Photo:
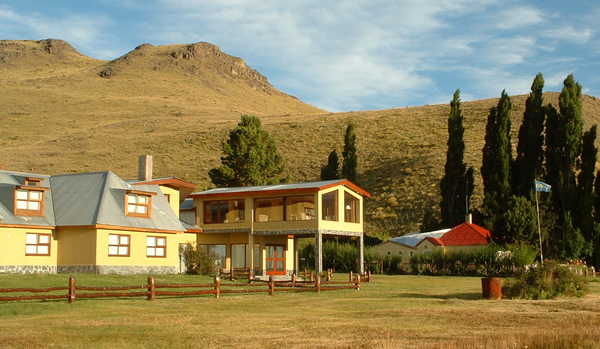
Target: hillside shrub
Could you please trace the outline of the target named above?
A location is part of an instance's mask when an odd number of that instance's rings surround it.
[[[503,293],[507,298],[528,299],[538,300],[545,299],[553,299],[560,296],[575,297],[582,297],[589,292],[585,279],[573,272],[567,267],[561,265],[555,261],[548,261],[542,266],[536,266],[529,268],[524,268],[513,281],[509,281],[503,289]]]
[[[208,254],[203,250],[196,247],[198,246],[188,243],[180,247],[180,251],[183,255],[183,259],[186,269],[186,274],[205,275],[216,275],[217,269],[216,256],[212,256]]]

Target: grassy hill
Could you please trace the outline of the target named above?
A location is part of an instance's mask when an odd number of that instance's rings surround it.
[[[196,183],[201,190],[211,185],[206,172],[220,163],[221,145],[242,114],[253,114],[261,117],[265,128],[272,133],[286,159],[288,172],[293,181],[308,181],[317,179],[330,151],[335,148],[341,154],[345,129],[349,122],[355,122],[359,155],[359,184],[373,194],[366,206],[366,222],[368,231],[402,234],[417,229],[426,209],[438,210],[440,180],[445,160],[449,104],[359,112],[329,113],[309,105],[272,87],[264,77],[246,65],[242,59],[227,55],[211,44],[169,45],[156,47],[146,44],[113,61],[98,60],[82,55],[64,41],[50,39],[41,41],[0,41],[0,165],[5,169],[53,174],[111,170],[124,178],[134,178],[137,173],[137,156],[143,154],[154,155],[154,176],[174,176]],[[463,103],[465,119],[466,162],[479,171],[488,109],[497,104],[497,98]],[[600,100],[585,95],[583,102],[586,129],[600,120]],[[513,96],[513,144],[522,117],[526,96]],[[473,206],[481,202],[480,176],[478,172]],[[548,92],[544,98],[557,106],[558,92]]]

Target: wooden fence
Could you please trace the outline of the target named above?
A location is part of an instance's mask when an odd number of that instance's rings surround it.
[[[32,288],[10,288],[0,289],[0,293],[46,293],[37,295],[0,296],[0,301],[39,300],[66,299],[72,304],[78,298],[123,297],[144,297],[153,302],[157,296],[173,296],[178,297],[204,295],[210,294],[217,298],[224,294],[254,293],[267,292],[272,296],[277,292],[294,292],[309,291],[316,292],[349,289],[361,290],[361,281],[367,276],[350,274],[350,281],[331,281],[331,275],[323,281],[319,275],[312,281],[298,280],[294,274],[290,281],[277,281],[271,276],[268,281],[251,279],[246,283],[228,283],[222,284],[220,277],[215,276],[213,283],[205,284],[156,284],[153,275],[148,276],[148,285],[109,287],[93,287],[77,285],[75,276],[71,276],[69,280],[69,286],[40,289]],[[68,291],[68,294],[46,294],[57,291]],[[174,289],[188,289],[180,291],[174,291]],[[370,281],[370,273],[367,280]],[[132,290],[144,290],[132,292]]]

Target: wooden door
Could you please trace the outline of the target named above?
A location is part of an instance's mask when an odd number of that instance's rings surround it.
[[[266,245],[266,275],[286,275],[285,251],[285,247],[281,245]]]

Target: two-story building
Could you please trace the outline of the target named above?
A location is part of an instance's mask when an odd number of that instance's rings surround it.
[[[252,268],[257,275],[289,275],[297,271],[299,263],[297,239],[309,237],[315,239],[315,269],[322,272],[322,245],[324,236],[349,236],[356,237],[359,263],[362,273],[363,259],[363,201],[370,194],[346,179],[315,182],[231,188],[219,188],[191,194],[189,201],[182,204],[182,215],[189,224],[191,219],[203,231],[197,235],[198,246],[205,249],[208,253],[218,255],[222,268]]]

